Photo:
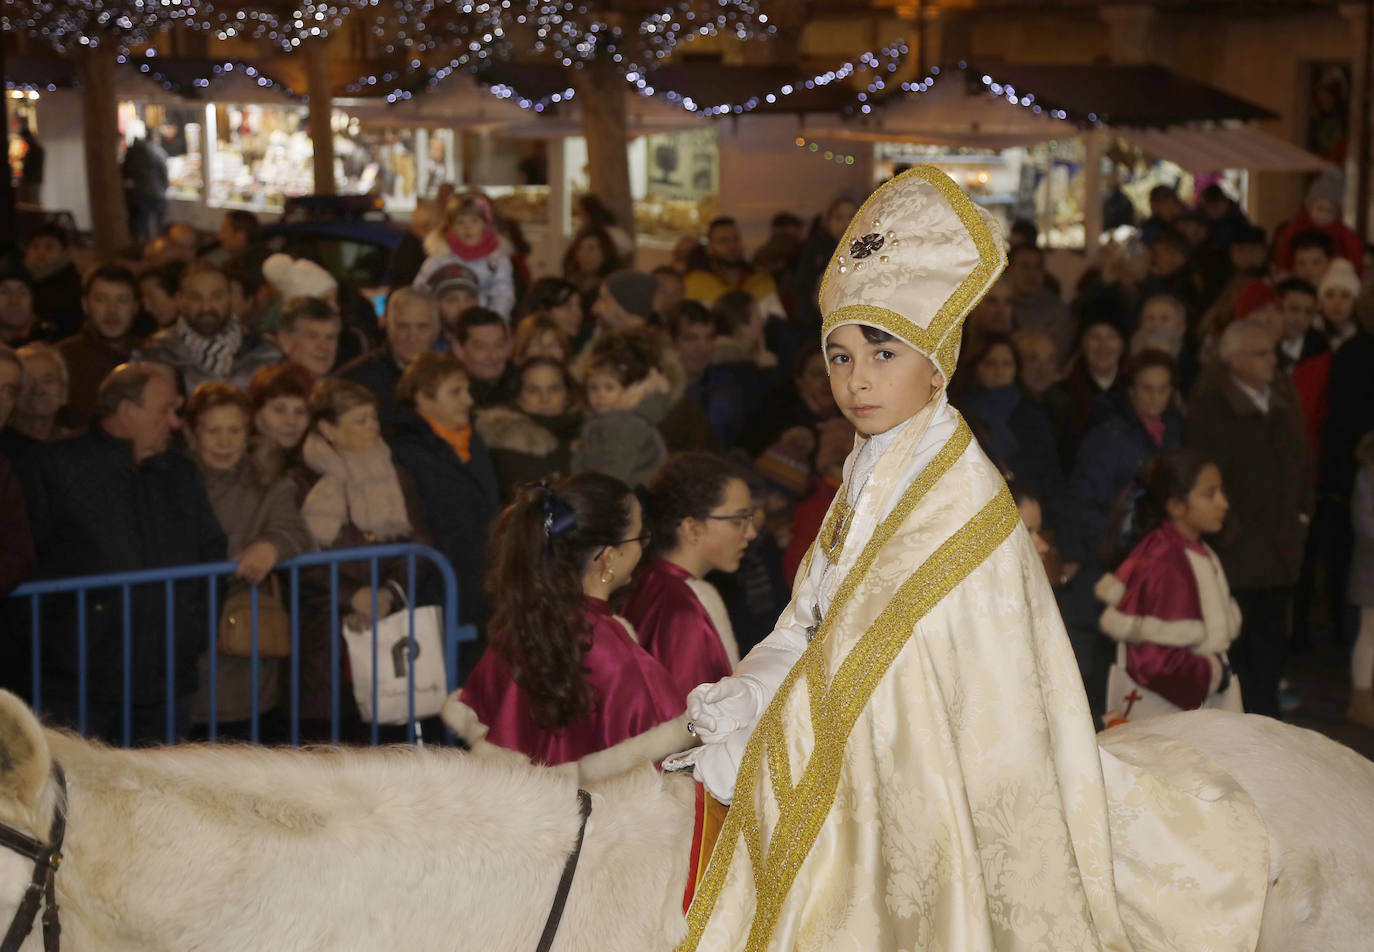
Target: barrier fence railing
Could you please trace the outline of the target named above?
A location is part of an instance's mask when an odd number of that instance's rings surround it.
[[[234,575],[238,563],[225,561],[75,577],[39,580],[20,585],[9,598],[29,601],[31,703],[36,713],[44,711],[44,633],[42,621],[43,599],[55,596],[74,597],[77,660],[74,728],[87,735],[91,680],[87,609],[88,592],[118,589],[121,597],[121,729],[123,746],[130,746],[133,739],[133,652],[132,607],[135,588],[159,585],[164,586],[165,641],[165,742],[178,742],[176,663],[176,586],[204,582],[208,636],[203,643],[208,659],[208,740],[219,739],[218,682],[221,581]],[[394,659],[398,668],[404,663],[407,686],[406,741],[417,741],[415,674],[415,638],[417,557],[435,566],[443,587],[441,624],[446,692],[457,688],[459,644],[477,639],[474,627],[458,624],[458,594],[455,573],[446,558],[432,547],[411,543],[395,543],[306,554],[278,563],[273,572],[288,581],[283,603],[289,614],[290,652],[282,661],[288,666],[288,740],[293,747],[301,744],[301,574],[304,569],[327,568],[329,601],[329,742],[340,742],[340,628],[339,568],[342,564],[367,563],[371,596],[371,703],[370,742],[377,745],[383,733],[379,717],[378,636],[379,562],[405,558],[407,602],[409,659]],[[251,622],[249,663],[250,713],[247,739],[258,744],[261,733],[259,677],[262,662],[259,641],[260,602],[258,586],[250,589]],[[68,634],[48,631],[49,639]]]

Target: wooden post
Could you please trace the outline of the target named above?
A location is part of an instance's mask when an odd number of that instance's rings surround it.
[[[547,217],[546,266],[556,271],[561,261],[571,216],[571,199],[567,185],[566,138],[556,137],[547,140],[548,200]]]
[[[15,197],[8,157],[6,152],[3,171],[0,175],[0,259],[14,251],[17,243]],[[5,130],[5,139],[8,147],[8,131],[10,126],[8,112],[8,96],[6,90],[0,88],[0,129]],[[0,41],[0,76],[5,75],[5,55],[4,44]]]
[[[1084,186],[1083,212],[1084,218],[1084,242],[1085,262],[1090,266],[1099,256],[1103,222],[1103,184],[1102,167],[1107,133],[1105,129],[1094,127],[1085,131],[1082,136],[1085,155],[1083,178]]]
[[[112,44],[85,51],[79,60],[85,160],[94,239],[97,252],[101,257],[111,257],[131,241],[124,189],[117,148],[118,136],[116,86],[115,81],[116,53]]]
[[[324,40],[302,44],[306,62],[307,88],[309,99],[308,128],[313,150],[314,194],[335,194],[333,133],[332,128],[332,89],[328,58]]]
[[[636,229],[628,159],[628,124],[625,80],[608,57],[598,57],[582,69],[572,71],[576,99],[581,111],[583,130],[587,147],[590,189],[615,215],[620,226],[632,235]]]

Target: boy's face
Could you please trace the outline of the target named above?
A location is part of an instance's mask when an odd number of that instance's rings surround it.
[[[831,332],[826,342],[826,352],[829,362],[831,391],[842,413],[860,433],[869,436],[877,435],[903,423],[927,404],[936,388],[944,386],[944,378],[930,360],[910,346],[894,338],[875,344],[867,342],[861,325],[844,325]]]
[[[1303,336],[1311,328],[1317,314],[1317,301],[1312,295],[1302,291],[1291,291],[1283,296],[1281,307],[1285,337],[1292,338]]]
[[[619,409],[626,389],[615,376],[606,371],[594,369],[588,373],[586,385],[588,407],[594,412],[601,413],[611,412]]]
[[[499,380],[505,371],[510,354],[511,340],[505,324],[476,325],[468,329],[466,341],[459,347],[457,353],[470,376],[485,382],[493,382]]]
[[[1320,286],[1321,280],[1330,262],[1330,258],[1322,248],[1298,248],[1294,253],[1293,274],[1299,277],[1316,287]]]
[[[450,333],[456,333],[459,319],[464,312],[478,304],[477,296],[465,287],[452,287],[441,294],[438,298],[441,321],[446,331]]]

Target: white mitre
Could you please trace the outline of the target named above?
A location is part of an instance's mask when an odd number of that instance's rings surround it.
[[[1006,258],[1001,230],[991,214],[974,203],[944,172],[932,166],[916,166],[879,187],[853,217],[822,277],[819,293],[823,345],[833,329],[848,324],[865,324],[883,329],[921,352],[939,367],[947,382],[952,378],[958,359],[963,321],[1005,268]]]

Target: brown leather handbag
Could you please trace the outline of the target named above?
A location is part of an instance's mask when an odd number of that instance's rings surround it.
[[[276,577],[272,577],[258,592],[258,653],[260,658],[284,658],[290,656],[290,616],[282,602]],[[218,632],[218,650],[220,654],[233,657],[247,658],[251,656],[252,635],[251,631],[252,619],[251,590],[244,589],[229,596],[225,601],[221,614]]]

